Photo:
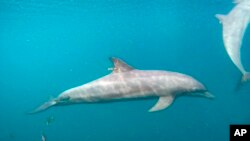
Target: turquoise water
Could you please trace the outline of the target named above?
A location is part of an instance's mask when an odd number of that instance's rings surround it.
[[[222,39],[222,28],[214,14],[227,14],[235,5],[229,0],[144,0],[32,0],[0,0],[0,103],[0,141],[41,141],[41,135],[43,131],[49,141],[149,141],[153,140],[162,141],[184,141],[188,140],[197,141],[229,141],[229,124],[250,124],[250,85],[247,84],[236,92],[235,88],[241,75],[235,66],[231,62],[224,49]],[[152,113],[146,112],[156,103],[157,99],[153,99],[95,104],[84,104],[50,108],[48,111],[33,115],[25,114],[50,98],[55,97],[64,90],[86,83],[109,73],[108,68],[112,66],[108,58],[112,56],[119,57],[138,69],[148,69],[176,71],[190,75],[203,82],[216,97],[214,100],[194,97],[179,97],[171,107],[160,112]],[[242,61],[246,69],[250,70],[249,56],[250,52],[250,30],[248,29],[245,34],[242,50]],[[55,118],[54,122],[47,126],[46,119],[51,116]]]

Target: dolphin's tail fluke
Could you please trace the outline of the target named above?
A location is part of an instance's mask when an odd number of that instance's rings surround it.
[[[244,73],[238,82],[238,83],[235,90],[238,91],[242,86],[243,85],[248,82],[250,82],[250,72],[245,72],[247,73]]]
[[[241,81],[241,83],[243,83],[250,82],[250,72],[245,72],[247,73],[243,74]]]
[[[58,103],[53,99],[49,101],[40,106],[33,111],[28,113],[29,114],[33,114],[41,112],[48,109],[49,108],[55,105],[56,104]]]

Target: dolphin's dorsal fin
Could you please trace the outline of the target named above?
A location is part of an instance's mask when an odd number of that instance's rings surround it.
[[[111,57],[110,59],[113,63],[114,64],[113,73],[127,72],[128,71],[134,70],[134,68],[130,66],[120,59],[119,58]]]
[[[166,95],[168,96],[161,96],[158,101],[149,111],[149,112],[153,112],[162,110],[166,108],[171,105],[174,99],[175,98],[171,95]]]

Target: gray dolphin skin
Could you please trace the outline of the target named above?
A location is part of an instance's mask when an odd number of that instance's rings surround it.
[[[112,73],[103,77],[88,83],[65,91],[58,96],[58,97],[51,100],[42,105],[33,111],[31,114],[43,111],[55,105],[60,105],[82,103],[91,103],[104,102],[118,100],[142,98],[159,97],[158,102],[148,111],[152,112],[162,110],[168,107],[174,100],[178,96],[185,95],[196,96],[200,96],[210,98],[214,97],[207,90],[202,83],[191,77],[180,73],[166,71],[152,70],[141,70],[135,69],[127,64],[121,60],[117,58],[111,58],[114,65],[114,68]]]
[[[237,67],[241,72],[243,76],[242,77],[241,82],[246,82],[250,80],[250,73],[245,70],[241,62],[241,51],[240,53],[242,41],[245,31],[249,23],[250,19],[250,0],[235,0],[236,6],[232,9],[228,15],[224,15],[218,14],[215,15],[223,26],[223,37],[224,45],[228,54],[232,61]]]

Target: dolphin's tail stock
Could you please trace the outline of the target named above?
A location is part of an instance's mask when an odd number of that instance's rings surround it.
[[[48,109],[49,108],[57,104],[56,100],[54,99],[51,100],[43,104],[37,108],[33,111],[32,111],[27,114],[33,114],[41,112]]]

